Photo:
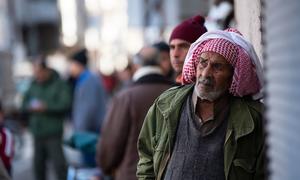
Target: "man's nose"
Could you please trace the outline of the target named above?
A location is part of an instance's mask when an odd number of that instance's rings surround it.
[[[180,55],[180,49],[177,47],[175,47],[173,51],[174,58],[175,57],[179,57]]]
[[[203,76],[201,77],[207,78],[211,78],[212,76],[213,70],[210,64],[208,64],[203,70],[201,74]]]

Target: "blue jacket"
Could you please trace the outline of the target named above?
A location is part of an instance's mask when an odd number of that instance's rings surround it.
[[[75,88],[73,106],[72,113],[72,117],[74,125],[74,130],[81,132],[92,132],[99,133],[105,113],[106,105],[106,94],[103,86],[101,82],[100,78],[90,72],[91,71],[85,70],[80,76],[76,83]]]

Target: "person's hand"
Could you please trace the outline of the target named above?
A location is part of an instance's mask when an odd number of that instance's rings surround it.
[[[46,110],[46,106],[42,101],[35,99],[31,102],[29,109],[31,112],[44,112]]]
[[[41,104],[39,105],[31,108],[32,113],[33,112],[44,112],[46,110],[46,106],[44,104]]]

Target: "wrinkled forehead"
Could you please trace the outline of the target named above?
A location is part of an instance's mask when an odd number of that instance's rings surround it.
[[[169,46],[185,46],[183,45],[187,46],[190,46],[191,44],[191,43],[185,40],[176,38],[177,39],[172,39],[169,44]]]
[[[228,60],[226,60],[226,58],[220,54],[215,52],[208,51],[206,52],[202,52],[199,57],[200,61],[203,60],[211,61],[212,62],[225,64],[229,64]]]
[[[203,67],[204,64],[210,64],[213,69],[220,70],[224,72],[227,71],[232,73],[234,71],[234,67],[230,64],[228,60],[220,54],[215,52],[202,52],[200,55],[199,60],[197,65],[196,63],[196,70],[198,73],[198,67]]]

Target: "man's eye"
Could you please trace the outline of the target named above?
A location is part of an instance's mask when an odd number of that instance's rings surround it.
[[[191,46],[188,44],[184,44],[182,47],[186,49],[187,49]]]
[[[215,64],[213,64],[213,69],[215,70],[219,70],[217,71],[222,70],[223,66],[223,64],[217,63]]]
[[[200,61],[200,67],[206,67],[207,66],[207,62],[205,61]]]

